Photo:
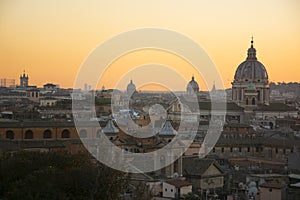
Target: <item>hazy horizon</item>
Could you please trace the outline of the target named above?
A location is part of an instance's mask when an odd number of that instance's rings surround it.
[[[258,1],[260,0],[244,1],[235,0],[221,1],[193,0],[188,2],[176,0],[158,1],[150,1],[136,0],[128,2],[119,0],[105,1],[67,1],[47,0],[38,1],[30,0],[3,0],[0,4],[0,52],[0,60],[1,78],[10,78],[15,79],[17,85],[19,75],[25,70],[29,75],[29,84],[41,86],[47,82],[58,84],[64,88],[72,87],[80,66],[92,51],[101,43],[119,33],[143,27],[152,27],[171,30],[181,33],[198,43],[207,53],[218,69],[222,77],[225,88],[230,88],[237,66],[246,59],[247,50],[250,46],[251,37],[254,36],[254,46],[257,51],[257,59],[263,63],[269,73],[269,82],[299,82],[300,60],[299,54],[300,50],[300,2],[296,0],[289,0],[285,1],[275,0]],[[144,50],[133,52],[114,60],[109,69],[109,73],[98,85],[100,89],[103,84],[107,88],[114,87],[127,71],[133,67],[151,63],[160,63],[180,72],[186,83],[190,80],[192,75],[194,75],[202,90],[210,89],[199,75],[186,63],[180,58],[165,52]],[[133,78],[138,88],[145,75],[140,73],[140,77],[126,77],[121,84],[126,84]],[[174,81],[174,87],[178,90],[184,90],[187,85]],[[149,75],[162,77],[166,75],[153,73]],[[222,85],[217,85],[218,89]]]

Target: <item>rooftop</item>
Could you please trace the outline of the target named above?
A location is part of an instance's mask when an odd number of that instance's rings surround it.
[[[260,187],[267,188],[278,189],[282,189],[286,187],[287,186],[283,184],[271,183],[266,183],[268,182],[261,184]]]
[[[176,188],[180,188],[186,186],[192,185],[192,184],[185,180],[177,179],[172,179],[174,180],[170,180],[164,181],[167,183],[176,187]]]

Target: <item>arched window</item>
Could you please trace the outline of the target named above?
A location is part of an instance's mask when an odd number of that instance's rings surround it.
[[[51,130],[47,129],[48,130],[45,130],[43,134],[43,138],[46,139],[52,138],[52,134]]]
[[[14,132],[12,130],[8,130],[7,132],[6,130],[6,138],[9,139],[14,139]]]
[[[174,159],[176,159],[174,163],[174,173],[178,173],[179,171],[179,162],[177,157]],[[176,178],[176,177],[175,176],[175,178]]]
[[[255,98],[252,98],[252,105],[255,105]]]
[[[27,130],[25,133],[25,137],[23,138],[28,139],[33,139],[33,132],[31,130]]]
[[[250,104],[249,103],[248,97],[246,100],[246,105]]]
[[[87,131],[85,129],[81,129],[83,130],[80,130],[79,135],[80,138],[87,138]]]
[[[61,134],[61,138],[70,138],[70,131],[66,129],[64,129]]]

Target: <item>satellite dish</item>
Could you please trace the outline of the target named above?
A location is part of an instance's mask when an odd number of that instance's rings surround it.
[[[248,194],[249,192],[249,196],[253,197],[256,196],[256,195],[258,191],[259,190],[255,187],[252,187],[250,188]]]
[[[179,176],[179,175],[176,171],[173,175],[174,178],[178,178]]]

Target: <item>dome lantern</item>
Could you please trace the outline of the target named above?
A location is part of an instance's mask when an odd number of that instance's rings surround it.
[[[236,71],[234,78],[234,82],[245,82],[243,81],[250,82],[268,82],[268,74],[265,67],[262,63],[257,60],[256,54],[256,50],[253,46],[253,37],[251,41],[251,46],[248,50],[248,55],[246,60],[239,65]]]

